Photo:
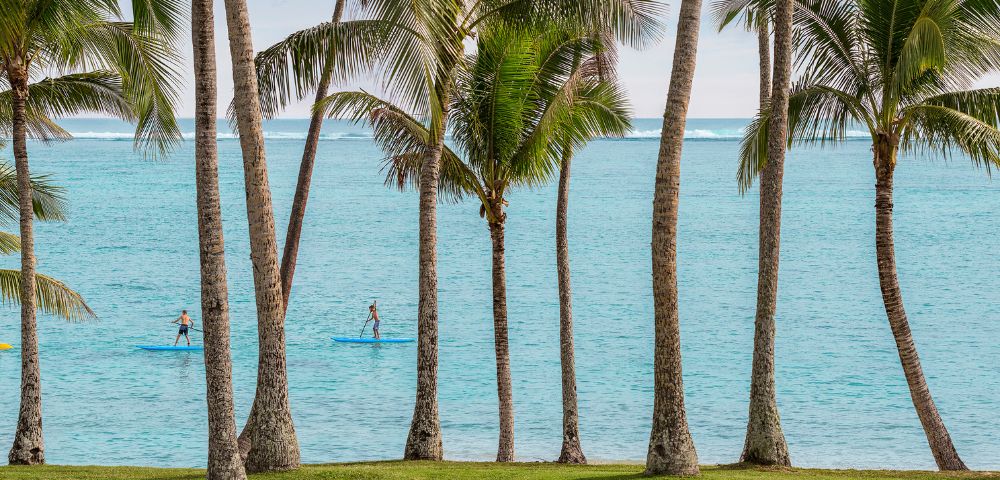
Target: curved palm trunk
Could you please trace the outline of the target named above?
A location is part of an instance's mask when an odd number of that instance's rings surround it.
[[[899,138],[895,135],[880,133],[874,149],[875,154],[874,163],[876,174],[876,249],[880,287],[887,316],[896,345],[913,404],[923,427],[928,443],[939,469],[944,470],[968,470],[959,456],[948,432],[938,412],[925,379],[905,312],[896,269],[892,221],[893,199],[893,176]]]
[[[235,91],[235,106],[244,166],[246,198],[258,322],[259,352],[256,396],[246,425],[240,436],[241,452],[246,452],[245,467],[248,472],[278,471],[297,468],[300,464],[299,450],[289,404],[285,344],[283,299],[276,242],[273,210],[268,180],[250,27],[246,0],[225,0]]]
[[[217,142],[216,137],[217,91],[213,5],[212,0],[193,0],[192,5],[192,32],[196,103],[196,139],[195,150],[201,286],[208,423],[208,455],[207,476],[208,480],[242,480],[246,478],[237,440],[233,397],[228,298],[224,244],[218,174]]]
[[[323,120],[323,113],[315,110],[311,116],[309,127],[302,158],[288,224],[281,262],[280,272],[283,295],[283,310],[287,312],[295,269],[302,228],[310,187]],[[314,104],[326,97],[331,81],[334,51],[330,51],[327,57],[322,76],[317,86]],[[343,13],[345,0],[337,0],[332,19],[332,23],[339,22]]]
[[[489,224],[492,243],[492,277],[494,332],[497,378],[497,386],[499,413],[499,436],[497,462],[514,462],[514,417],[510,360],[508,334],[508,325],[506,297],[504,230],[505,229],[501,205],[497,204],[491,206],[497,221]]]
[[[783,170],[786,146],[788,107],[791,67],[792,1],[780,0],[775,3],[774,29],[775,38],[773,87],[770,95],[771,119],[769,125],[768,160],[760,176],[759,262],[754,344],[748,422],[744,448],[740,461],[754,464],[790,466],[788,448],[782,431],[776,398],[775,377],[775,319],[780,251],[780,232]],[[760,28],[761,78],[761,91],[762,107],[767,101],[764,90],[767,43],[767,27]]]
[[[684,403],[677,290],[677,230],[681,156],[685,123],[695,68],[701,5],[701,0],[682,0],[667,102],[665,109],[657,167],[653,205],[652,234],[652,266],[655,322],[654,385],[654,410],[646,466],[646,474],[699,474],[696,451],[687,423]]]
[[[34,216],[26,140],[26,103],[28,95],[28,74],[20,59],[8,60],[7,72],[12,91],[12,132],[19,200],[21,257],[21,394],[17,426],[12,447],[9,453],[9,463],[13,465],[32,465],[45,463],[42,425],[40,364],[36,317],[35,258],[33,247],[33,220]]]
[[[556,224],[556,250],[560,311],[560,353],[563,419],[563,436],[561,450],[558,463],[585,464],[586,460],[580,443],[578,407],[576,385],[573,334],[572,307],[572,298],[567,230],[567,216],[570,175],[573,152],[568,146],[563,153],[557,197]]]
[[[446,129],[447,107],[444,112],[435,133],[435,141],[420,171],[419,220],[419,279],[417,375],[417,381],[414,411],[404,453],[404,460],[443,460],[443,449],[437,395],[438,348],[438,326],[436,248],[436,219],[437,191]],[[444,106],[448,105],[448,88],[438,83],[437,92]]]

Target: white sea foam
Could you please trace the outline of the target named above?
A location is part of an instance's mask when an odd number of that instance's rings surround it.
[[[685,130],[685,139],[724,140],[740,140],[744,134],[743,129],[724,129],[718,130],[706,129]],[[87,131],[85,132],[71,132],[72,138],[81,139],[114,140],[130,140],[134,137],[132,132],[101,132]],[[371,132],[331,132],[321,134],[321,140],[328,141],[372,140]],[[267,139],[278,140],[304,140],[307,132],[265,131],[263,136]],[[661,134],[661,129],[650,129],[648,130],[633,130],[625,136],[629,139],[658,139]],[[861,130],[849,130],[845,133],[847,138],[852,139],[870,137],[869,133]],[[220,131],[216,134],[218,139],[237,139],[238,135],[228,131]],[[194,139],[194,132],[182,132],[182,138],[189,140]]]

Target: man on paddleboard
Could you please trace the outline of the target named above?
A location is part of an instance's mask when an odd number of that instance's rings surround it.
[[[194,327],[194,322],[187,314],[186,310],[182,310],[182,314],[171,323],[179,323],[179,330],[173,346],[176,346],[181,336],[183,335],[187,342],[188,347],[191,343],[188,334],[189,328]]]

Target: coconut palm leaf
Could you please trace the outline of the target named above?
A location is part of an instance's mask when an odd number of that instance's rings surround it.
[[[33,175],[31,180],[32,188],[34,213],[36,218],[43,221],[60,221],[65,220],[65,210],[66,206],[65,191],[62,187],[52,184],[48,175]],[[19,218],[19,204],[18,187],[15,168],[8,163],[0,162],[0,220],[15,221]]]
[[[40,274],[36,274],[36,284],[37,306],[40,311],[51,314],[69,321],[80,321],[97,319],[96,315],[79,293],[75,292],[59,280]],[[20,270],[0,269],[0,299],[5,304],[20,304],[21,275]]]
[[[789,104],[789,143],[798,144],[843,140],[851,124],[865,126],[875,137],[878,132],[899,136],[901,151],[937,152],[947,156],[954,150],[965,152],[976,165],[997,166],[1000,90],[995,88],[975,90],[965,89],[981,74],[1000,65],[1000,43],[991,35],[1000,31],[1000,4],[976,0],[958,7],[942,0],[901,0],[889,3],[870,0],[843,2],[836,0],[802,0],[795,12],[800,34],[796,38],[797,58],[806,58],[801,65],[803,77],[793,90]],[[747,129],[741,147],[738,181],[741,191],[746,191],[766,161],[766,110]]]
[[[736,20],[741,20],[741,25],[748,31],[757,29],[767,25],[770,20],[774,6],[774,0],[717,0],[710,5],[712,17],[719,32]]]
[[[314,91],[323,74],[323,66],[329,64],[333,82],[340,82],[397,65],[384,81],[400,90],[419,90],[426,93],[420,66],[428,63],[427,53],[419,47],[424,43],[420,33],[409,29],[406,25],[399,25],[380,20],[354,20],[343,22],[328,22],[296,32],[257,54],[255,58],[262,108],[265,118],[273,118],[292,101],[302,100],[308,93]]]
[[[314,108],[329,116],[367,124],[372,127],[375,142],[385,154],[383,168],[386,175],[386,185],[402,189],[419,187],[419,169],[431,146],[430,133],[425,123],[420,121],[396,106],[367,92],[337,92],[318,102]],[[479,194],[476,183],[469,180],[475,176],[446,144],[442,155],[439,188],[441,200],[458,201],[468,194]]]
[[[19,252],[20,250],[20,237],[17,236],[8,232],[0,231],[0,254],[7,255]]]
[[[93,71],[104,76],[90,78],[92,88],[96,89],[98,80],[105,81],[103,86],[116,87],[105,72],[114,72],[121,79],[119,90],[130,107],[127,112],[105,94],[97,101],[81,105],[74,96],[60,104],[50,104],[62,109],[105,113],[136,122],[136,146],[151,154],[163,153],[180,139],[173,110],[178,99],[176,86],[179,82],[179,58],[171,46],[182,17],[179,3],[173,0],[137,0],[136,23],[121,21],[122,14],[116,1],[67,0],[58,2],[42,1],[16,2],[7,6],[0,18],[0,38],[12,39],[0,45],[0,52],[4,58],[24,58],[29,60],[29,73],[34,76],[47,71],[83,72]],[[77,77],[74,86],[81,89],[85,79]]]
[[[655,0],[480,0],[475,3],[467,24],[471,27],[501,23],[518,25],[536,29],[557,29],[596,32],[609,31],[623,44],[635,48],[644,48],[659,42],[663,33],[663,25],[659,20],[665,13],[665,4]]]

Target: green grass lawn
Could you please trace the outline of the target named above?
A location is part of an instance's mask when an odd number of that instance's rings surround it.
[[[526,463],[508,464],[461,462],[390,462],[348,463],[306,466],[297,471],[275,474],[251,475],[255,480],[321,480],[344,479],[384,480],[434,479],[489,480],[523,479],[554,480],[571,479],[641,479],[642,465],[611,465],[569,466],[547,463]],[[765,480],[856,479],[1000,479],[999,472],[945,473],[906,471],[783,469],[751,469],[734,466],[707,466],[702,469],[704,479]],[[0,479],[7,480],[44,479],[44,480],[194,480],[204,478],[204,471],[195,469],[167,469],[136,467],[104,467],[42,466],[38,467],[0,467]]]

